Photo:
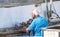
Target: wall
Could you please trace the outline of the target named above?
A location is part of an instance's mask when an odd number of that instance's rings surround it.
[[[24,22],[28,20],[30,17],[31,19],[30,14],[31,10],[34,9],[34,5],[30,5],[26,6],[21,6],[9,8],[0,8],[0,28],[13,27],[14,27],[16,23]]]

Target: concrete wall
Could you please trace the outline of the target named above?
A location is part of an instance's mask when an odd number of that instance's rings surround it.
[[[13,27],[14,27],[15,24],[18,23],[27,21],[30,17],[31,19],[30,14],[31,10],[35,8],[34,5],[30,5],[26,6],[21,6],[9,8],[0,8],[0,28]]]

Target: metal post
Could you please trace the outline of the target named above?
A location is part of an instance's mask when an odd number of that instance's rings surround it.
[[[49,1],[45,0],[46,5],[47,15],[47,20],[49,24],[49,20],[48,9],[48,2]]]
[[[52,15],[52,0],[50,0],[50,12]]]

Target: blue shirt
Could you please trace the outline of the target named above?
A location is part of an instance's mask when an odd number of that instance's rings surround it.
[[[47,23],[46,19],[42,18],[44,17],[38,16],[32,21],[32,22],[27,29],[30,31],[32,31],[34,36],[42,36],[42,33],[41,28],[46,27],[48,27],[48,23]]]

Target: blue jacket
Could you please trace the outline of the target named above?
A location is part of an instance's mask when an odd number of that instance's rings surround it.
[[[42,36],[42,32],[41,28],[46,27],[48,27],[48,23],[47,23],[46,19],[40,16],[37,16],[32,22],[27,29],[30,31],[32,31],[34,36]]]

